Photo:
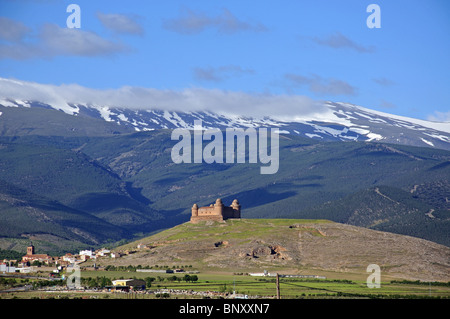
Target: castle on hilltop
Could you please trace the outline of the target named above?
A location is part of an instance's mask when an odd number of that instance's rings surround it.
[[[231,206],[225,206],[220,198],[215,201],[215,203],[205,207],[199,207],[195,203],[192,208],[191,223],[196,223],[202,221],[216,221],[221,222],[227,219],[234,218],[241,218],[241,207],[237,199],[232,202]]]

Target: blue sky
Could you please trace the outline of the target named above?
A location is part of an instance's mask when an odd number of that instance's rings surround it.
[[[423,119],[450,121],[450,2],[443,0],[416,1],[412,0],[379,0],[251,1],[173,1],[116,1],[0,0],[0,77],[55,85],[74,84],[93,89],[117,89],[125,86],[145,88],[174,92],[191,88],[199,88],[224,92],[243,92],[249,95],[299,95],[313,99],[347,102],[390,113]],[[66,19],[70,14],[65,9],[71,2],[80,6],[81,28],[67,29]],[[368,28],[366,22],[369,15],[365,8],[372,3],[378,4],[381,10],[381,28]]]

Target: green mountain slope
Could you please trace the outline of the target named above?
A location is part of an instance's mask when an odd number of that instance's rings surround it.
[[[339,200],[328,202],[319,206],[303,212],[291,215],[306,218],[314,216],[314,218],[328,218],[343,223],[374,229],[423,238],[446,245],[450,242],[449,232],[450,226],[450,211],[443,209],[434,209],[435,206],[426,203],[416,198],[410,193],[394,187],[382,186],[378,186],[354,193]]]
[[[29,191],[50,198],[70,207],[96,214],[101,214],[104,219],[108,219],[107,213],[111,214],[111,220],[116,220],[112,224],[121,225],[130,224],[129,215],[122,222],[112,215],[117,215],[116,209],[120,209],[122,213],[136,214],[136,224],[141,224],[143,215],[151,220],[161,218],[144,203],[134,199],[129,193],[130,187],[111,170],[80,152],[52,146],[30,144],[26,143],[2,143],[0,149],[0,178]]]
[[[127,236],[125,229],[106,222],[87,213],[65,206],[58,202],[22,189],[0,179],[0,235],[0,245],[12,247],[25,252],[23,237],[33,241],[41,251],[52,252],[63,252],[69,248],[73,249],[98,245],[103,242],[111,240],[119,240]]]
[[[146,232],[162,226],[156,226],[164,218],[136,196],[129,194],[135,190],[115,175],[110,169],[104,167],[84,154],[76,151],[47,145],[16,142],[5,142],[0,144],[0,180],[8,182],[2,186],[3,193],[0,201],[1,237],[21,237],[33,234],[46,234],[52,236],[45,245],[56,241],[54,236],[64,240],[66,248],[84,244],[98,245],[102,243],[133,237],[135,233]],[[10,203],[24,203],[18,205]]]
[[[86,156],[85,154],[68,150],[56,148],[51,146],[37,145],[21,143],[2,143],[0,150],[0,175],[3,180],[9,181],[20,187],[36,193],[59,201],[65,204],[68,204],[73,201],[81,194],[95,192],[99,192],[122,193],[120,181],[114,174]]]

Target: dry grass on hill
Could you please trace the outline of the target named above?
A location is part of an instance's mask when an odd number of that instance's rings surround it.
[[[136,252],[113,261],[109,259],[98,264],[133,265],[193,265],[196,269],[237,272],[247,272],[267,270],[295,273],[303,273],[314,270],[348,273],[360,273],[367,277],[366,267],[370,264],[377,264],[381,267],[382,275],[392,278],[428,281],[450,281],[450,248],[426,240],[321,220],[269,219],[243,219],[239,220],[229,220],[223,223],[207,222],[197,224],[185,223],[133,243],[120,247],[116,250],[134,249]],[[136,249],[139,243],[147,245],[145,249]]]

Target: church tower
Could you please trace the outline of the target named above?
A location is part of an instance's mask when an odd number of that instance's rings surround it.
[[[35,252],[34,247],[31,242],[30,246],[27,247],[27,255],[34,255]]]

